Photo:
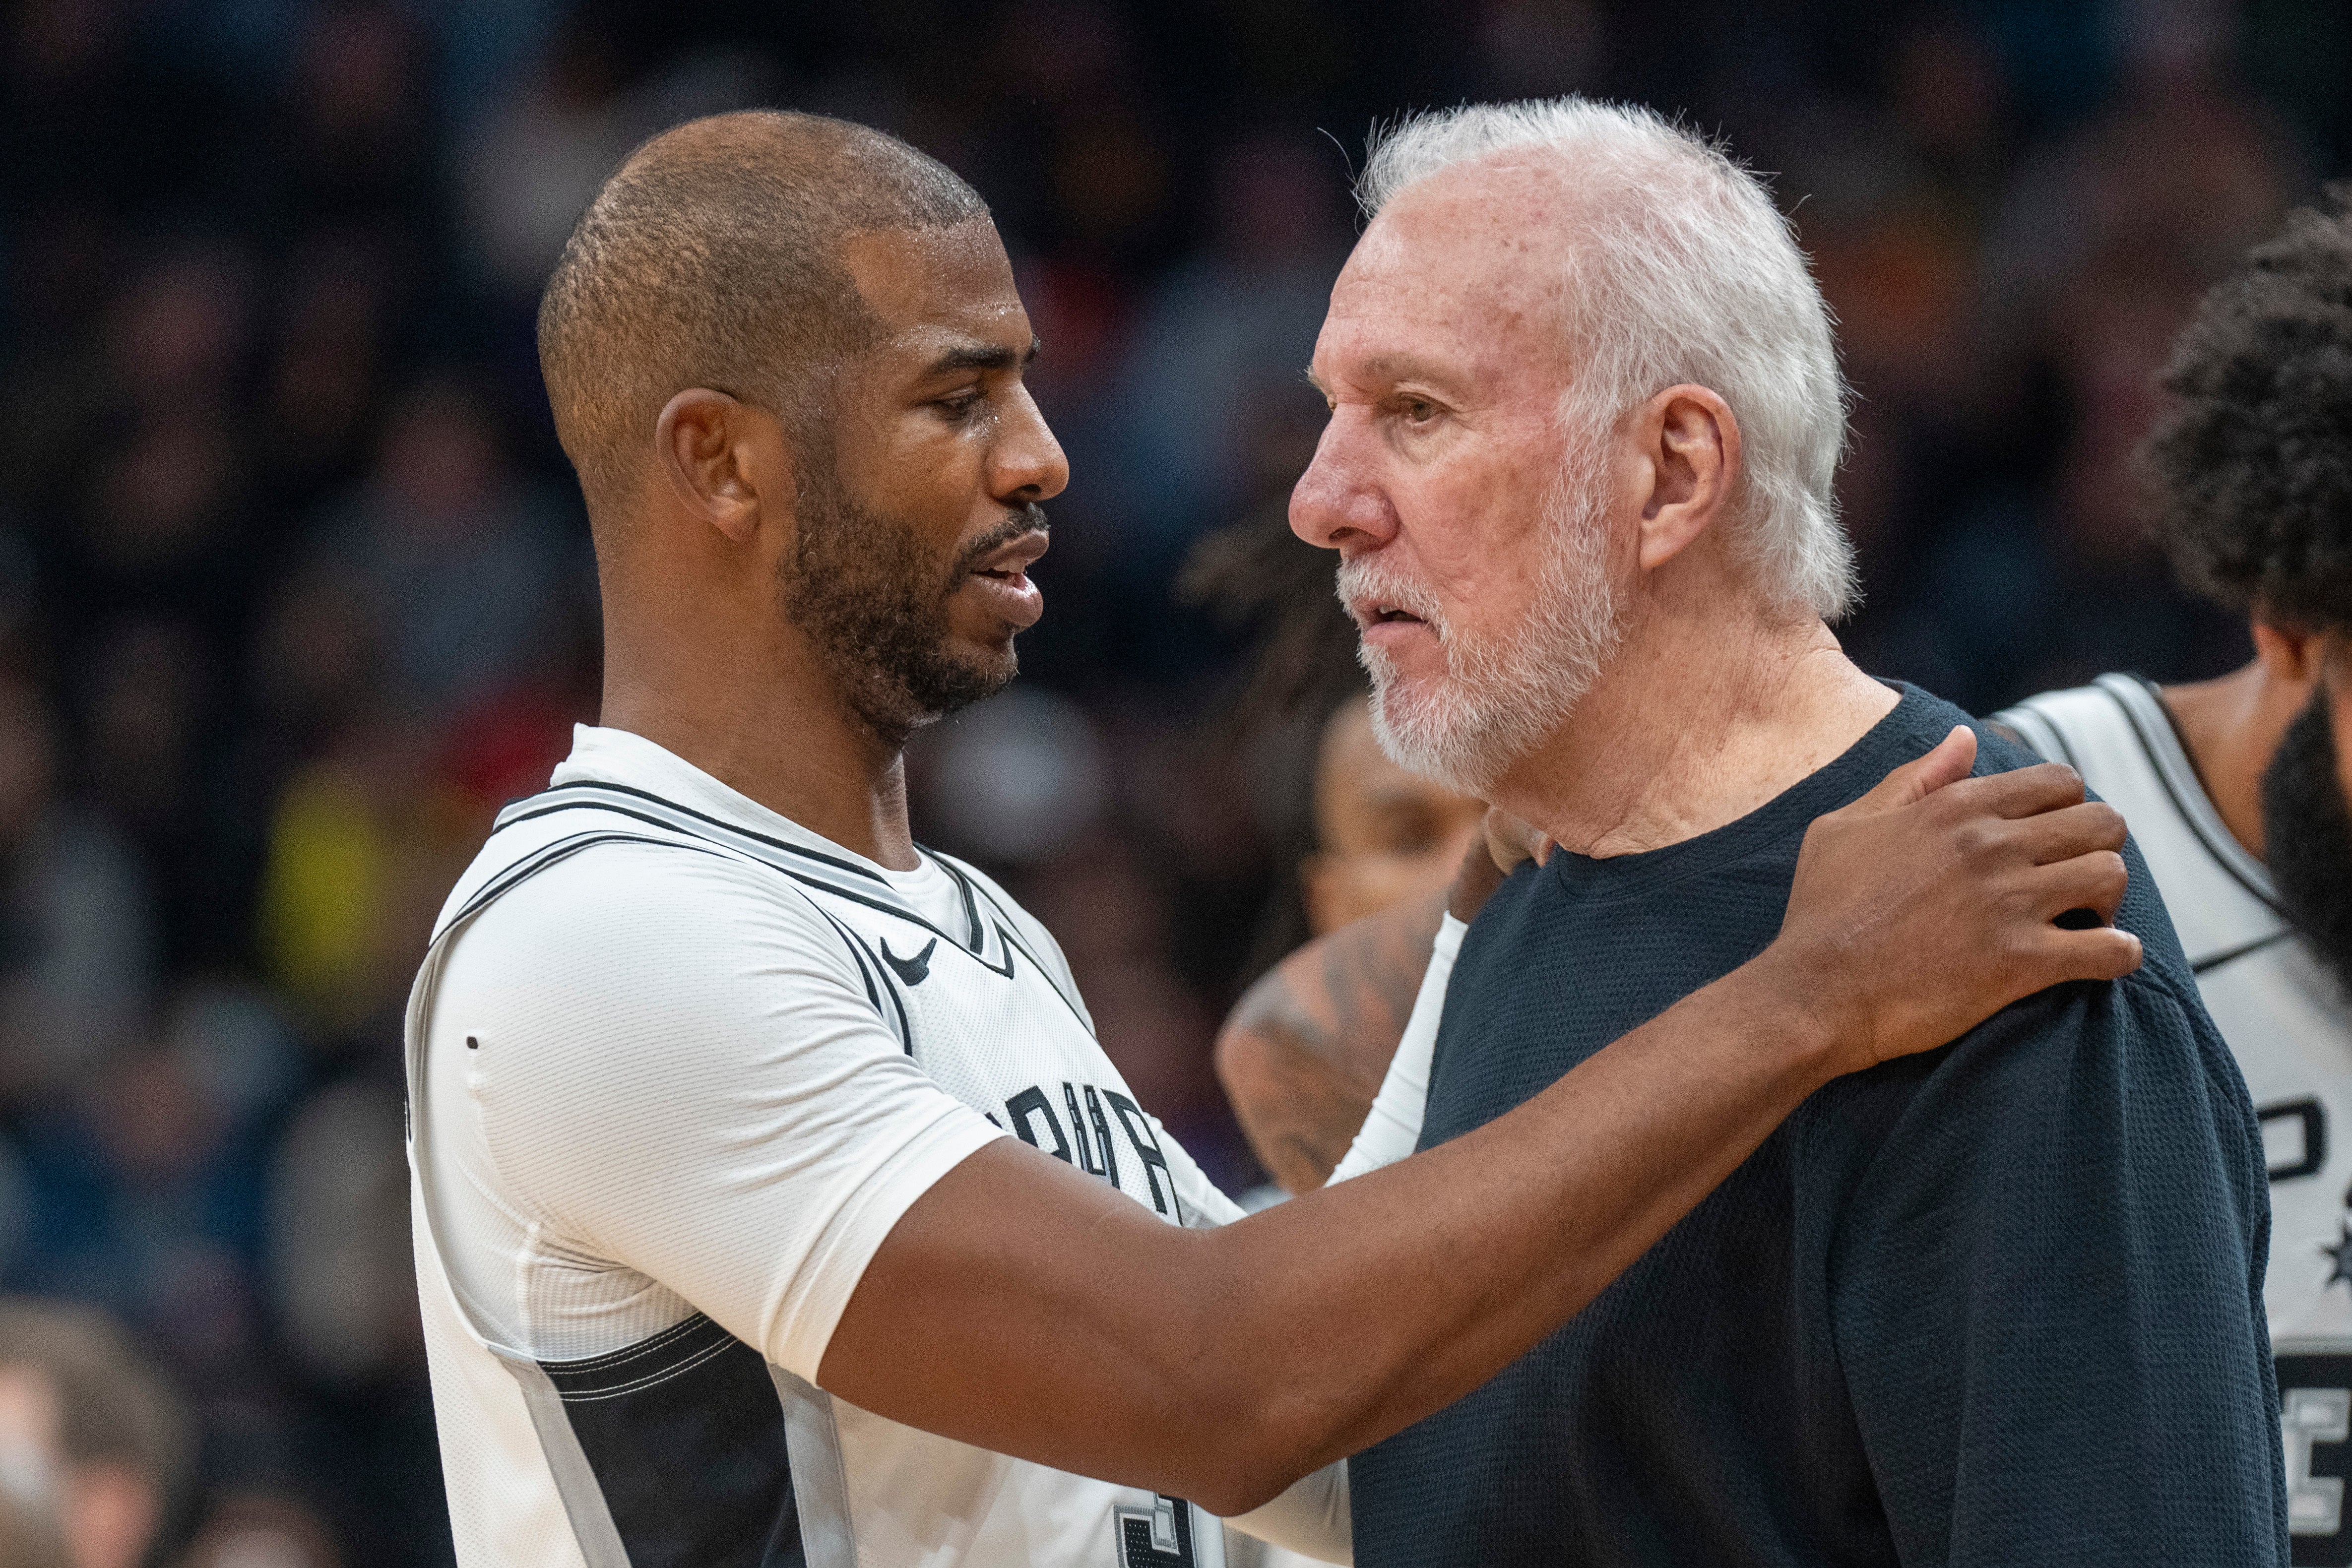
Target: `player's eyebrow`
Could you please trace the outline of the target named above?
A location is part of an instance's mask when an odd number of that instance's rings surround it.
[[[1003,344],[971,343],[949,350],[927,367],[926,374],[935,376],[972,370],[996,371],[1026,366],[1036,358],[1042,348],[1042,340],[1034,335],[1025,351],[1018,353]]]
[[[1307,383],[1328,400],[1331,394],[1310,365],[1304,370],[1302,373]]]

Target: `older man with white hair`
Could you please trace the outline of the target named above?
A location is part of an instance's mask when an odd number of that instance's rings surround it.
[[[1339,592],[1360,626],[1379,735],[1393,758],[1525,818],[1559,848],[1511,877],[1468,930],[1451,921],[1380,1103],[1339,1176],[1469,1134],[1543,1090],[1613,1037],[1739,965],[1774,938],[1807,821],[1936,744],[1964,715],[1921,690],[1875,681],[1847,660],[1828,626],[1854,588],[1832,491],[1845,416],[1827,311],[1787,225],[1760,184],[1718,149],[1647,112],[1573,100],[1469,108],[1412,120],[1378,141],[1362,181],[1370,224],[1336,287],[1313,363],[1331,419],[1291,505],[1297,532],[1339,553]],[[1352,1460],[1359,1564],[2285,1563],[2290,1558],[2262,1293],[2269,1221],[2260,1129],[2135,848],[2117,923],[2147,946],[2136,975],[2044,989],[1942,1049],[1823,1087],[1578,1317],[1478,1390]],[[2027,753],[1988,737],[1979,772],[2025,766]],[[1939,962],[1932,942],[1908,956],[1923,975]]]

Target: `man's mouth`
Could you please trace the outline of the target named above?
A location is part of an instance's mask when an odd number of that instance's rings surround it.
[[[1034,623],[1042,610],[1042,598],[1026,571],[1046,551],[1049,541],[1045,530],[1036,528],[980,554],[968,567],[968,576],[980,580],[998,615],[1018,628]]]

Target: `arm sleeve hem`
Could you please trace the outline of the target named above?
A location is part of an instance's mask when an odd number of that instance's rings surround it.
[[[803,1265],[805,1283],[791,1317],[776,1324],[763,1351],[774,1364],[813,1384],[839,1319],[876,1253],[908,1209],[951,1170],[980,1149],[1009,1135],[961,1104],[950,1103],[933,1124],[902,1142],[856,1189],[827,1223]]]

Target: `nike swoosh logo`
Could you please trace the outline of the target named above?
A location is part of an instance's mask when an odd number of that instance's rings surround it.
[[[918,954],[902,959],[891,952],[886,936],[880,943],[881,956],[905,986],[911,988],[920,985],[928,977],[930,957],[940,940],[935,936]]]

